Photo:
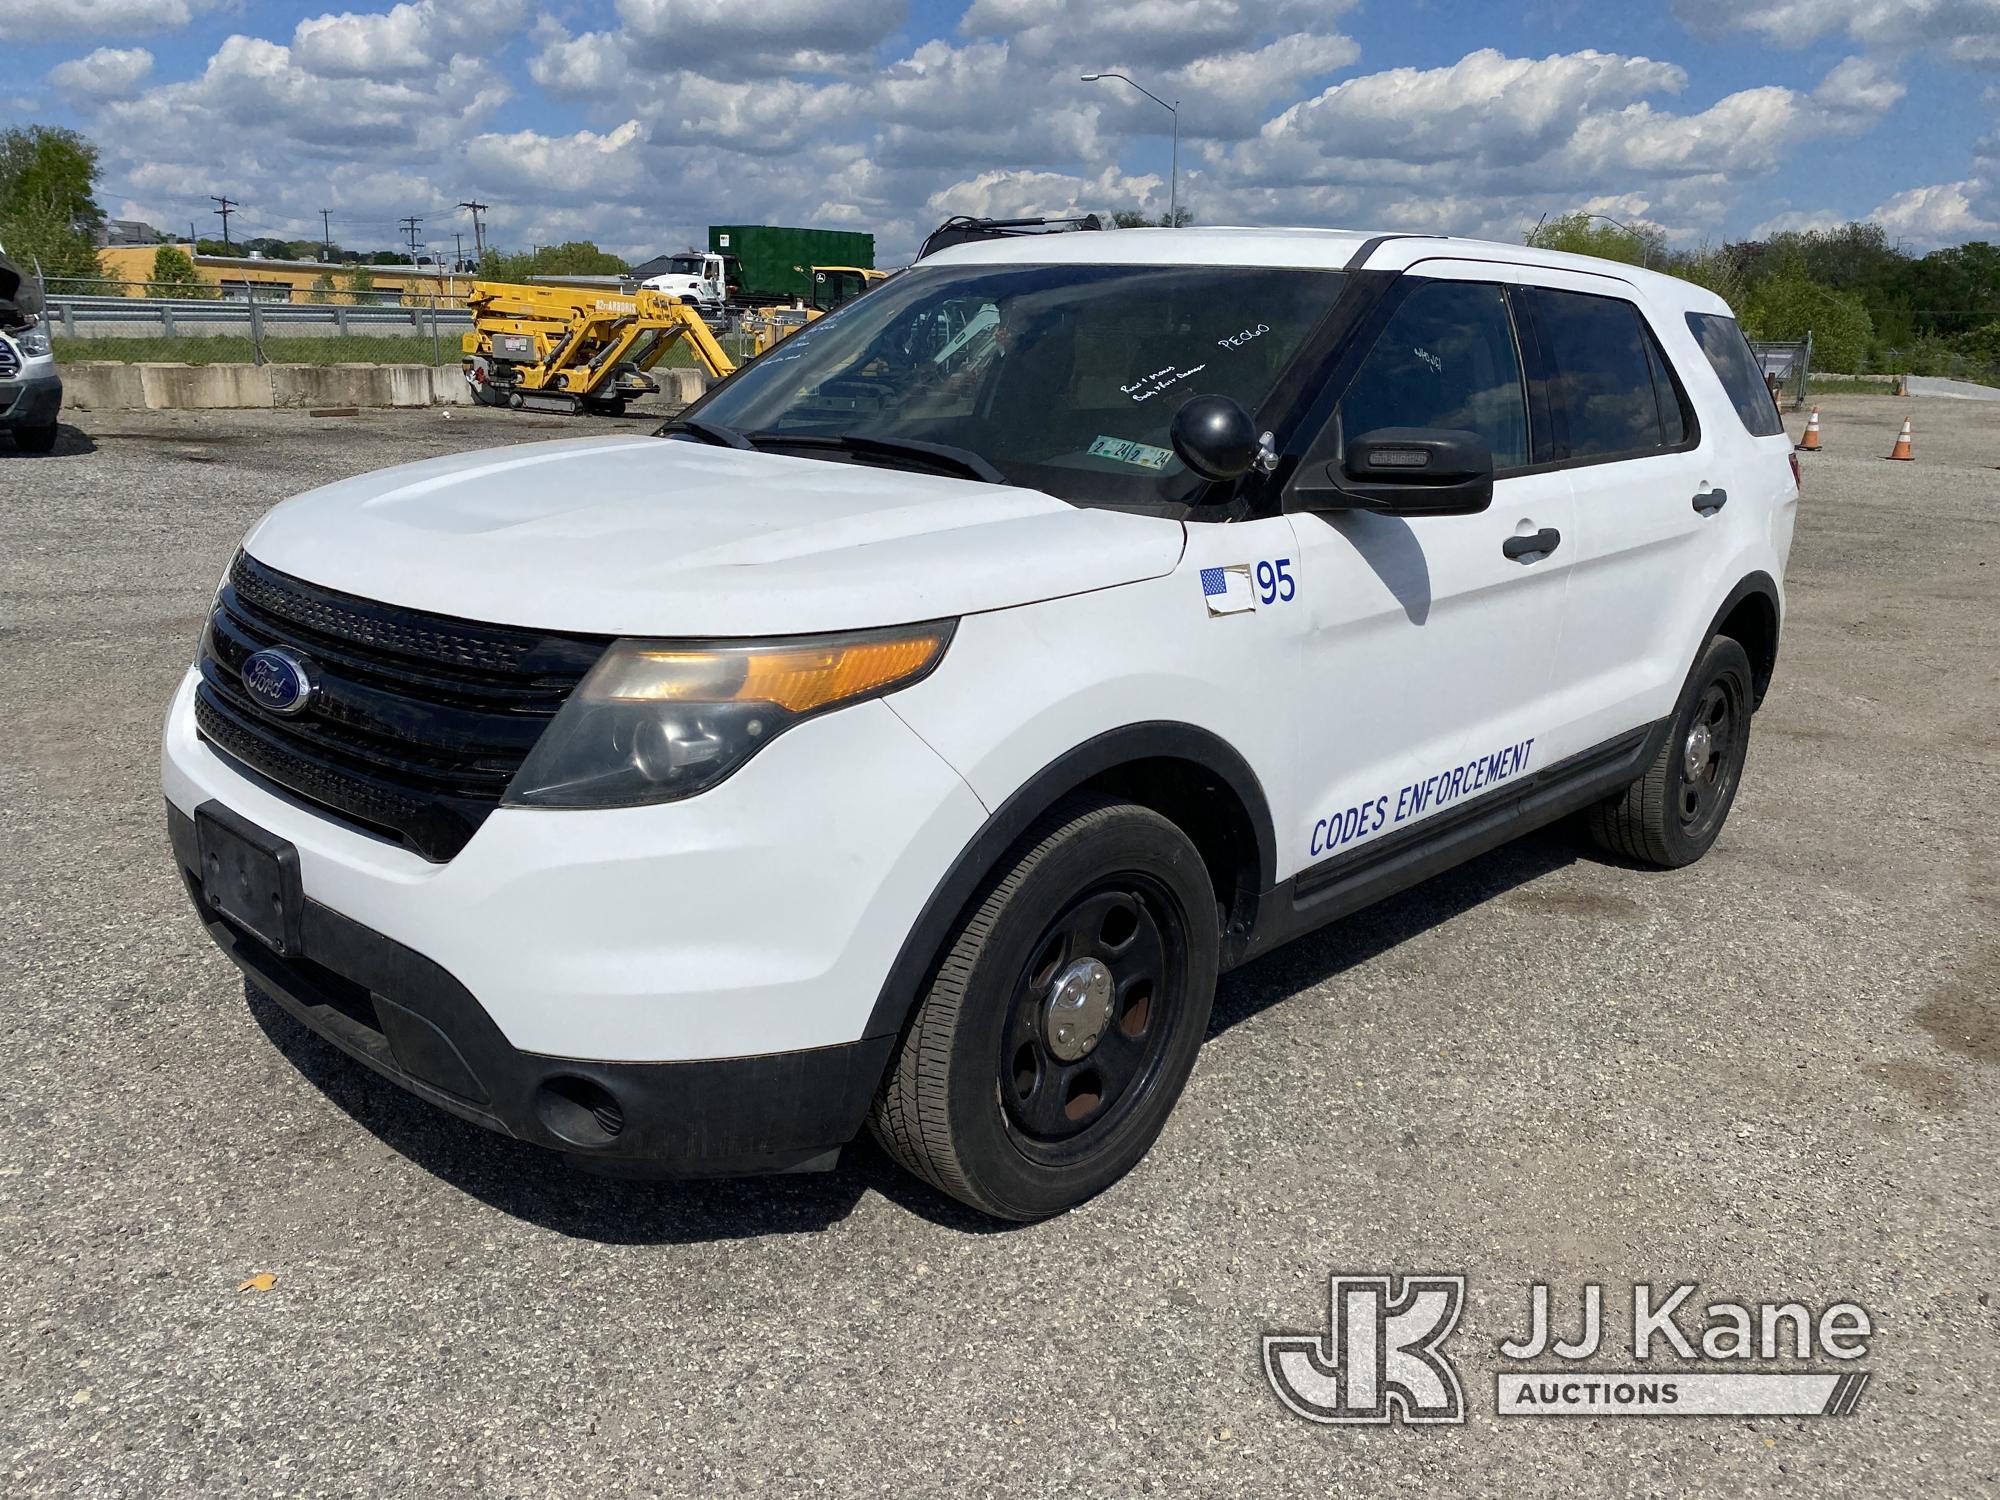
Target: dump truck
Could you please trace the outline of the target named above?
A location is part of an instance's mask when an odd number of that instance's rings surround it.
[[[621,415],[628,400],[660,389],[650,372],[677,342],[686,345],[698,365],[718,380],[734,371],[735,363],[716,340],[698,310],[671,296],[642,288],[629,294],[586,287],[475,282],[466,300],[474,319],[473,331],[462,336],[462,368],[474,401],[484,405]]]
[[[875,259],[873,234],[845,231],[753,225],[710,225],[708,252],[738,263],[731,268],[730,303],[740,306],[760,306],[809,301],[813,290],[811,275],[814,266],[873,269]]]

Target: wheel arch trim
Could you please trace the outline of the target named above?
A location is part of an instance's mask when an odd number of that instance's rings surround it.
[[[898,951],[864,1027],[863,1038],[901,1032],[918,998],[922,982],[959,918],[1003,857],[1061,800],[1106,773],[1141,762],[1165,760],[1186,762],[1219,778],[1237,798],[1247,816],[1254,844],[1258,893],[1267,891],[1275,884],[1276,835],[1268,800],[1253,769],[1240,753],[1214,732],[1178,721],[1146,721],[1108,731],[1076,745],[1030,777],[1006,798],[964,847],[926,901]]]
[[[1715,609],[1700,640],[1695,643],[1694,659],[1720,631],[1725,620],[1749,598],[1758,597],[1766,601],[1772,612],[1770,648],[1767,661],[1759,662],[1752,642],[1742,642],[1752,657],[1756,704],[1760,705],[1774,673],[1776,660],[1781,641],[1785,615],[1782,591],[1773,576],[1759,569],[1742,576]]]

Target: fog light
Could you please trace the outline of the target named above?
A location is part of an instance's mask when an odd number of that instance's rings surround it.
[[[608,1090],[592,1080],[574,1075],[558,1075],[542,1082],[535,1093],[536,1114],[548,1130],[563,1141],[582,1147],[603,1147],[619,1137],[625,1124],[622,1106]]]

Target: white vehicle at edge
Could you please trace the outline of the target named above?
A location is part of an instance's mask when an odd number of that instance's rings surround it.
[[[718,1173],[824,1167],[865,1125],[912,1171],[992,1215],[1057,1213],[1119,1178],[1149,1149],[1196,1059],[1218,971],[1568,812],[1623,856],[1671,867],[1700,857],[1727,816],[1777,648],[1798,481],[1778,415],[1725,303],[1689,283],[1593,260],[1449,238],[1219,229],[1051,235],[957,246],[794,336],[651,437],[604,436],[461,454],[339,482],[276,507],[242,542],[167,721],[162,769],[173,848],[207,927],[258,990],[382,1074],[457,1114],[613,1170]]]
[[[669,271],[642,281],[641,287],[673,296],[710,314],[721,312],[729,300],[727,262],[721,254],[689,251],[672,257]]]

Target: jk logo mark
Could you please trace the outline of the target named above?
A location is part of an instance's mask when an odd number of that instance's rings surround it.
[[[1288,1409],[1310,1422],[1329,1424],[1383,1424],[1396,1420],[1412,1424],[1462,1424],[1465,1419],[1464,1397],[1457,1370],[1440,1348],[1460,1318],[1465,1294],[1465,1276],[1411,1275],[1401,1277],[1399,1292],[1391,1275],[1337,1275],[1330,1276],[1328,1327],[1324,1334],[1268,1333],[1262,1337],[1263,1365],[1273,1391]]]

